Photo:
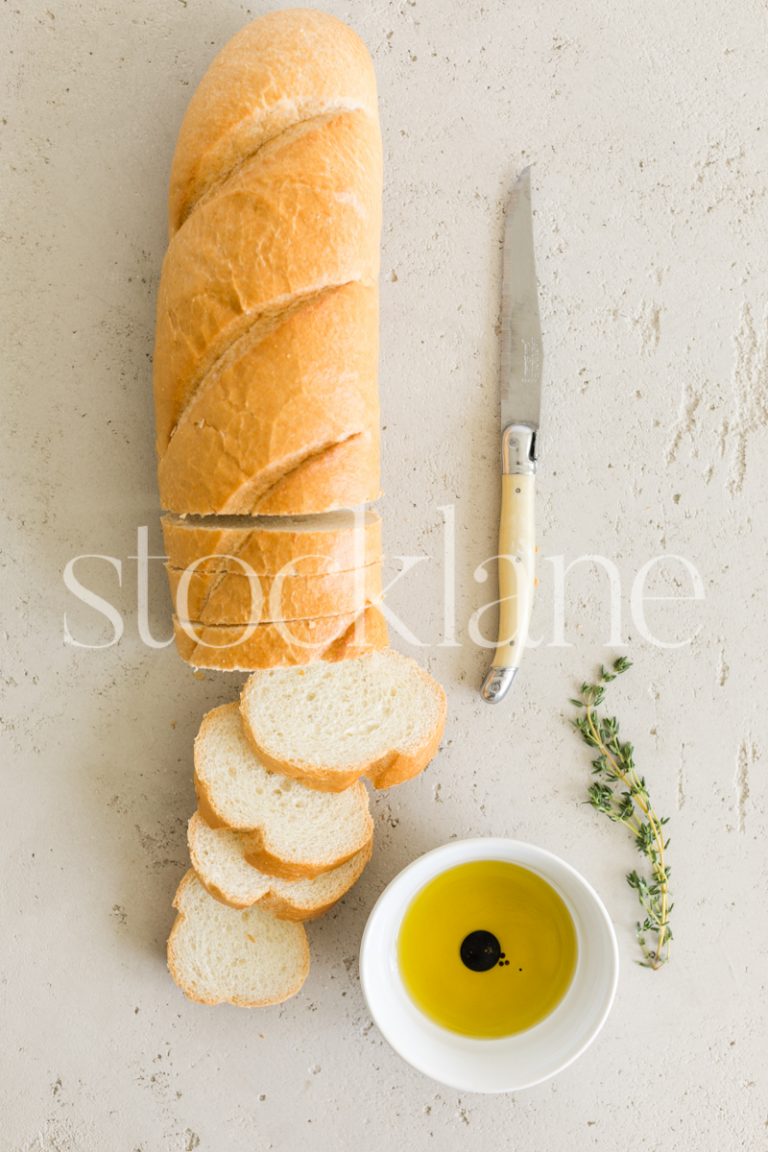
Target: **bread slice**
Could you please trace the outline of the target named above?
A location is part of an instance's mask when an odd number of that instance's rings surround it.
[[[243,516],[210,517],[182,516],[167,514],[162,517],[163,538],[170,568],[182,569],[192,566],[197,574],[227,572],[263,575],[289,574],[308,576],[351,570],[380,561],[382,556],[381,521],[378,513],[359,509],[298,517],[258,518]]]
[[[318,918],[344,896],[360,877],[371,856],[372,840],[345,863],[313,879],[287,880],[269,876],[250,864],[246,858],[249,845],[249,835],[226,828],[211,828],[197,811],[188,824],[188,842],[192,864],[197,876],[212,896],[233,907],[242,908],[256,904],[283,919],[302,921]]]
[[[240,701],[245,730],[259,758],[268,767],[301,780],[315,788],[337,791],[345,789],[364,775],[379,789],[410,779],[424,769],[436,752],[443,733],[447,701],[442,687],[411,659],[388,648],[337,664],[316,663],[300,669],[273,669],[255,673],[246,681]]]
[[[208,625],[197,622],[181,622],[174,616],[174,630],[177,649],[184,660],[195,667],[204,669],[249,671],[257,669],[302,665],[312,661],[330,662],[347,660],[369,650],[385,647],[388,641],[386,622],[378,608],[370,605],[362,614],[346,613],[341,615],[255,625]]]
[[[303,925],[279,919],[256,905],[243,911],[233,909],[214,899],[199,881],[193,870],[189,870],[180,882],[173,904],[178,913],[170,934],[167,949],[168,968],[175,982],[189,998],[199,1003],[211,1005],[226,1002],[241,1006],[255,1007],[279,1003],[298,993],[308,975],[310,963],[308,942]]]
[[[264,623],[331,616],[363,610],[367,603],[375,603],[380,599],[382,587],[380,563],[362,568],[311,576],[249,576],[225,572],[221,573],[189,572],[186,576],[182,570],[168,567],[169,585],[177,618],[202,623],[236,625],[253,622]]]
[[[205,715],[194,746],[195,787],[202,816],[211,827],[226,827],[251,833],[242,846],[245,860],[269,875],[290,879],[312,878],[336,868],[369,846],[374,831],[365,785],[358,783],[341,794],[328,794],[306,787],[298,781],[271,772],[260,762],[245,736],[237,702],[217,708]]]

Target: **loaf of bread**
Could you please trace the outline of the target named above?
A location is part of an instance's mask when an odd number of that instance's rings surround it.
[[[164,508],[182,514],[296,514],[351,507],[379,496],[378,403],[378,278],[381,217],[381,145],[373,68],[365,46],[347,26],[322,12],[300,9],[266,14],[245,28],[216,57],[191,100],[181,128],[173,163],[170,194],[170,244],[164,261],[158,297],[154,373],[160,496]]]

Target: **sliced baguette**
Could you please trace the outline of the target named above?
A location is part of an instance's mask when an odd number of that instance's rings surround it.
[[[269,876],[250,864],[246,858],[250,836],[227,828],[212,829],[197,811],[188,824],[188,842],[192,864],[197,876],[213,897],[235,908],[249,907],[256,904],[283,919],[302,921],[319,917],[341,899],[358,880],[371,857],[372,841],[343,864],[313,879],[287,880]]]
[[[254,622],[263,623],[325,617],[363,610],[367,603],[376,603],[381,596],[381,566],[378,562],[363,568],[311,576],[248,576],[235,573],[187,573],[168,567],[168,579],[177,619],[216,625],[237,625]]]
[[[446,713],[446,696],[441,686],[411,659],[389,648],[336,664],[315,663],[299,669],[274,669],[253,673],[244,686],[240,704],[245,730],[260,760],[271,769],[299,779],[314,788],[339,792],[364,775],[379,789],[406,781],[422,771],[436,753],[443,733]]]
[[[343,661],[357,656],[366,651],[385,647],[388,641],[386,622],[378,608],[369,605],[362,614],[346,613],[341,615],[246,626],[208,625],[197,622],[183,622],[174,617],[174,630],[177,649],[182,658],[193,667],[205,669],[241,671],[301,665],[314,661],[328,662]]]
[[[201,815],[212,828],[224,826],[251,834],[243,840],[243,855],[248,862],[268,875],[291,879],[313,878],[340,866],[369,846],[374,831],[366,790],[362,782],[339,794],[323,793],[267,769],[257,757],[245,736],[237,702],[216,708],[204,717],[194,748],[195,786]]]
[[[256,905],[243,911],[230,908],[213,898],[199,881],[192,869],[182,879],[173,902],[177,915],[168,940],[167,953],[169,972],[179,988],[192,1000],[209,1006],[225,1002],[247,1007],[267,1006],[285,1001],[300,990],[309,972],[310,960],[306,932],[301,924],[281,920]]]
[[[382,555],[381,520],[374,511],[350,510],[301,517],[257,518],[243,516],[207,517],[165,515],[162,519],[163,537],[169,565],[182,570],[192,565],[198,573],[231,572],[248,575],[248,568],[258,575],[274,575],[286,572],[307,576],[350,570],[379,561]]]

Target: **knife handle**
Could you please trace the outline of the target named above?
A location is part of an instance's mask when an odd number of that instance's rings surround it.
[[[497,703],[506,695],[520,665],[529,631],[535,584],[535,457],[535,431],[514,425],[515,432],[524,434],[513,441],[513,446],[524,451],[509,453],[509,428],[505,429],[503,445],[503,465],[498,554],[499,618],[498,639],[491,666],[481,688],[481,696],[489,703]],[[527,446],[519,443],[521,439],[530,441]],[[520,468],[510,472],[508,468]]]

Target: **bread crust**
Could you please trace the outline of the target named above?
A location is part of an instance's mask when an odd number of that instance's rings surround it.
[[[236,573],[209,573],[193,572],[188,576],[186,591],[183,585],[184,573],[179,569],[167,568],[170,590],[177,618],[215,625],[239,625],[252,622],[261,623],[317,618],[362,611],[368,603],[375,604],[381,597],[381,564],[373,564],[364,568],[317,576],[250,577]]]
[[[299,992],[305,982],[310,970],[310,956],[308,940],[304,933],[303,940],[301,964],[297,969],[293,980],[287,987],[284,994],[278,997],[253,1000],[235,996],[226,996],[215,998],[208,998],[200,995],[184,978],[182,965],[178,962],[176,947],[178,938],[182,930],[186,916],[183,909],[184,893],[189,886],[199,881],[194,869],[190,868],[185,874],[179,884],[172,905],[177,913],[167,943],[167,965],[172,978],[181,991],[191,1000],[200,1004],[211,1006],[223,1003],[229,1003],[241,1007],[263,1007],[284,1002]]]
[[[177,649],[184,660],[195,668],[236,671],[249,671],[272,667],[303,665],[315,660],[337,661],[353,658],[367,651],[386,647],[388,641],[386,621],[376,606],[368,606],[361,614],[348,613],[311,619],[266,623],[253,626],[239,625],[232,627],[189,622],[185,625],[174,616],[174,630]],[[196,640],[190,637],[185,628],[195,630]]]
[[[284,571],[292,571],[303,576],[321,575],[350,570],[380,561],[382,555],[381,520],[376,512],[306,517],[296,522],[288,520],[277,523],[273,520],[242,518],[237,521],[211,519],[203,520],[166,515],[162,519],[164,543],[170,566],[179,570],[194,565],[197,573],[233,572],[243,574],[245,564],[258,575],[274,575]]]
[[[278,918],[296,922],[306,923],[319,919],[334,907],[351,889],[360,879],[372,856],[373,848],[373,838],[360,854],[360,863],[353,873],[353,878],[339,895],[321,904],[317,904],[310,912],[293,906],[287,901],[278,895],[268,894],[261,905],[274,913]]]
[[[240,709],[245,734],[262,763],[271,770],[298,780],[310,787],[321,791],[341,792],[363,777],[369,780],[375,789],[379,790],[403,783],[421,773],[437,753],[444,733],[447,710],[446,694],[441,685],[423,669],[414,664],[414,668],[438,698],[440,704],[438,720],[427,738],[418,748],[405,750],[393,749],[375,761],[362,761],[342,770],[335,769],[332,765],[300,763],[276,756],[265,748],[250,724],[244,702],[248,687],[247,681],[242,691]]]
[[[261,832],[254,833],[252,846],[244,854],[248,863],[268,875],[287,880],[312,879],[346,863],[359,851],[370,845],[372,852],[373,834],[373,821],[369,812],[370,824],[370,834],[368,839],[358,850],[338,856],[330,866],[324,861],[305,861],[298,863],[286,861],[269,850]]]
[[[350,872],[343,887],[334,898],[311,906],[301,905],[291,902],[289,893],[283,894],[268,889],[257,901],[241,901],[214,884],[206,875],[204,867],[195,850],[195,838],[196,822],[207,823],[199,810],[190,819],[188,827],[188,843],[192,865],[200,882],[214,898],[231,907],[241,909],[258,904],[281,919],[304,922],[319,918],[347,894],[357,882],[371,858],[373,847],[373,837],[357,852],[347,859],[355,859],[355,866]],[[293,879],[316,879],[304,876]],[[345,861],[335,867],[342,867]],[[328,872],[336,870],[327,868]]]

